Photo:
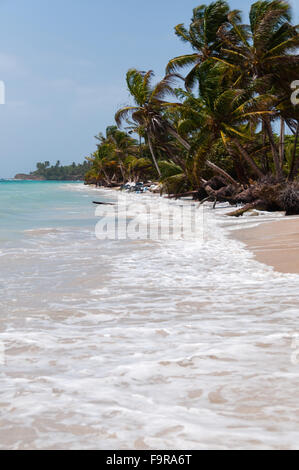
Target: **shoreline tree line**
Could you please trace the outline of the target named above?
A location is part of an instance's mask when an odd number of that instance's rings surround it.
[[[194,199],[245,205],[231,215],[239,215],[252,208],[267,210],[285,210],[287,214],[299,214],[299,106],[290,99],[299,78],[299,29],[293,22],[290,4],[284,0],[260,0],[252,4],[247,22],[243,22],[242,11],[231,9],[227,1],[219,0],[212,3],[194,8],[190,24],[180,24],[175,27],[175,33],[186,46],[186,54],[173,58],[166,65],[164,78],[155,84],[153,71],[146,72],[131,68],[126,74],[126,83],[133,103],[117,111],[115,117],[116,125],[107,126],[106,133],[97,135],[97,150],[87,159],[90,167],[85,176],[86,183],[108,186],[118,186],[129,180],[138,181],[143,180],[159,181],[162,191],[172,197],[194,194]]]

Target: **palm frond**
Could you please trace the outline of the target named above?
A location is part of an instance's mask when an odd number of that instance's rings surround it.
[[[166,68],[166,72],[167,74],[171,73],[188,66],[193,65],[199,62],[200,61],[200,57],[198,53],[192,53],[194,54],[190,54],[179,56],[169,61]]]
[[[281,0],[259,0],[252,5],[249,16],[250,20],[251,32],[255,33],[263,22],[269,12],[278,11],[280,12],[280,16],[281,20],[291,21],[291,17],[290,6],[287,1]]]
[[[187,30],[184,25],[185,24],[178,24],[175,28],[175,34],[184,42],[190,42],[190,36]]]
[[[166,97],[169,96],[176,96],[173,87],[175,84],[176,76],[172,74],[168,74],[158,83],[156,85],[152,91],[149,100],[149,102],[153,102],[155,100],[162,100]]]
[[[121,126],[122,122],[125,120],[135,112],[137,112],[140,108],[132,106],[128,106],[119,110],[115,115],[115,120],[118,126]]]
[[[279,44],[275,47],[271,49],[267,52],[265,56],[266,58],[273,55],[274,54],[278,54],[280,55],[287,52],[289,53],[298,49],[299,45],[299,33],[297,36],[290,38],[283,42]]]
[[[179,175],[183,173],[183,172],[182,168],[178,165],[171,161],[165,160],[161,160],[160,162],[159,160],[159,165],[161,172],[161,178],[162,182],[167,178],[177,175]]]
[[[270,42],[272,34],[281,26],[286,19],[284,12],[284,10],[280,9],[273,9],[271,8],[265,13],[261,20],[257,25],[255,29],[254,40],[254,46],[262,49],[266,47],[269,42]]]
[[[236,10],[231,12],[228,15],[228,20],[232,26],[233,27],[233,31],[238,39],[239,39],[244,46],[248,48],[250,47],[249,40],[249,36],[248,31],[246,26],[241,24],[240,19],[241,21],[240,15],[240,11]]]

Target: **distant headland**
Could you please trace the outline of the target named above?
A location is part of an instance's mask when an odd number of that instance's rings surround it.
[[[15,175],[14,179],[17,180],[25,180],[42,181],[46,180],[46,178],[41,176],[36,176],[32,174],[25,174],[22,173]]]
[[[50,165],[50,161],[47,161],[43,163],[40,162],[36,164],[37,169],[29,174],[21,173],[15,175],[15,180],[47,181],[61,180],[62,181],[71,181],[84,180],[86,172],[90,169],[92,163],[85,161],[81,164],[71,163],[73,164],[64,166],[60,164],[60,161],[57,161],[55,165]]]

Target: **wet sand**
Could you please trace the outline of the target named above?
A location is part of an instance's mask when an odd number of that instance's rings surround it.
[[[254,228],[238,230],[234,232],[234,237],[246,244],[249,249],[254,253],[256,259],[260,262],[271,266],[277,271],[283,273],[299,273],[299,217],[289,219],[287,218],[274,222],[264,223]]]

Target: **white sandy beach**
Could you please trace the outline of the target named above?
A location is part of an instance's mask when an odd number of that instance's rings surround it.
[[[239,240],[245,243],[248,249],[254,253],[256,259],[262,263],[272,266],[277,271],[283,273],[299,273],[299,218],[284,218],[274,222],[262,223],[256,227],[243,230],[234,231],[234,236]]]

